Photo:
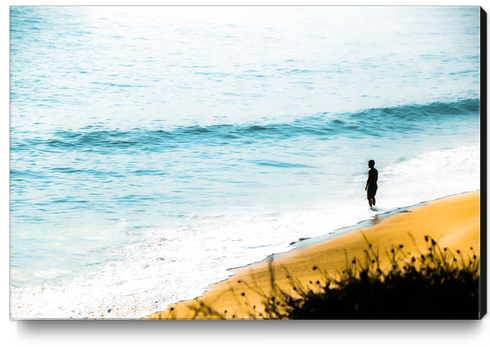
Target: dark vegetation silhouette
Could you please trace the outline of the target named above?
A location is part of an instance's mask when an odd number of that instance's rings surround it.
[[[337,320],[350,319],[406,319],[479,319],[479,258],[471,247],[466,257],[459,249],[454,253],[447,248],[441,249],[435,240],[429,236],[425,236],[427,251],[416,256],[405,254],[401,244],[386,251],[391,264],[384,270],[380,269],[379,254],[365,237],[368,246],[363,261],[355,257],[349,261],[346,254],[346,270],[331,276],[314,266],[312,270],[321,272],[323,279],[305,286],[288,274],[292,289],[287,291],[278,287],[275,280],[275,270],[272,256],[269,261],[271,292],[267,295],[259,293],[263,298],[263,313],[259,313],[255,306],[251,307],[247,300],[245,292],[235,293],[239,306],[248,308],[248,316],[252,319],[289,319],[298,320],[333,319]],[[218,312],[202,303],[191,307],[195,314],[194,319],[200,313],[211,319],[237,319],[236,315],[229,311]],[[257,288],[247,285],[249,289],[257,292]]]

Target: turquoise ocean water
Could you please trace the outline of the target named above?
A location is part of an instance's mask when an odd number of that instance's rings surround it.
[[[301,238],[325,235],[373,217],[364,195],[368,159],[376,159],[379,174],[378,206],[385,211],[480,188],[480,7],[10,7],[10,241],[11,313],[13,318],[137,318],[166,308],[168,304],[200,295],[207,286],[232,275],[226,270],[259,261],[271,254],[291,250],[290,243]]]

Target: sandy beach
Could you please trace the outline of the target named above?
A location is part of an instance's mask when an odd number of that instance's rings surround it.
[[[346,268],[347,259],[351,260],[355,257],[364,259],[364,251],[368,246],[365,237],[379,252],[381,268],[387,267],[389,263],[386,251],[401,245],[406,255],[418,255],[427,251],[426,234],[437,241],[441,248],[446,247],[454,252],[459,250],[466,256],[472,255],[471,247],[478,256],[480,252],[480,191],[476,191],[452,196],[424,203],[388,216],[379,215],[368,223],[359,224],[365,227],[348,232],[326,241],[303,246],[286,253],[274,254],[271,258],[275,273],[275,283],[281,288],[287,290],[291,287],[288,274],[306,286],[315,287],[315,281],[324,279],[319,270],[333,274]],[[251,308],[255,307],[255,314],[259,314],[263,306],[264,295],[271,295],[271,275],[269,270],[270,260],[266,260],[248,266],[230,270],[235,275],[222,282],[210,286],[203,295],[193,300],[185,301],[170,305],[169,309],[145,317],[145,319],[216,319],[220,317],[201,310],[197,315],[190,307],[208,306],[220,315],[229,319],[250,319]]]

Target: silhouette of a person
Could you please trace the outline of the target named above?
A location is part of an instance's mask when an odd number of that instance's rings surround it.
[[[365,190],[367,191],[367,197],[371,210],[376,203],[375,197],[377,190],[378,171],[374,168],[375,162],[374,160],[369,160],[368,165],[369,168],[368,177],[366,184]]]

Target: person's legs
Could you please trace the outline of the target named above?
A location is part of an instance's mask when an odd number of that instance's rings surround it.
[[[377,184],[372,184],[368,187],[367,194],[367,198],[369,202],[369,206],[371,207],[375,206],[376,202],[375,197],[377,190]]]

